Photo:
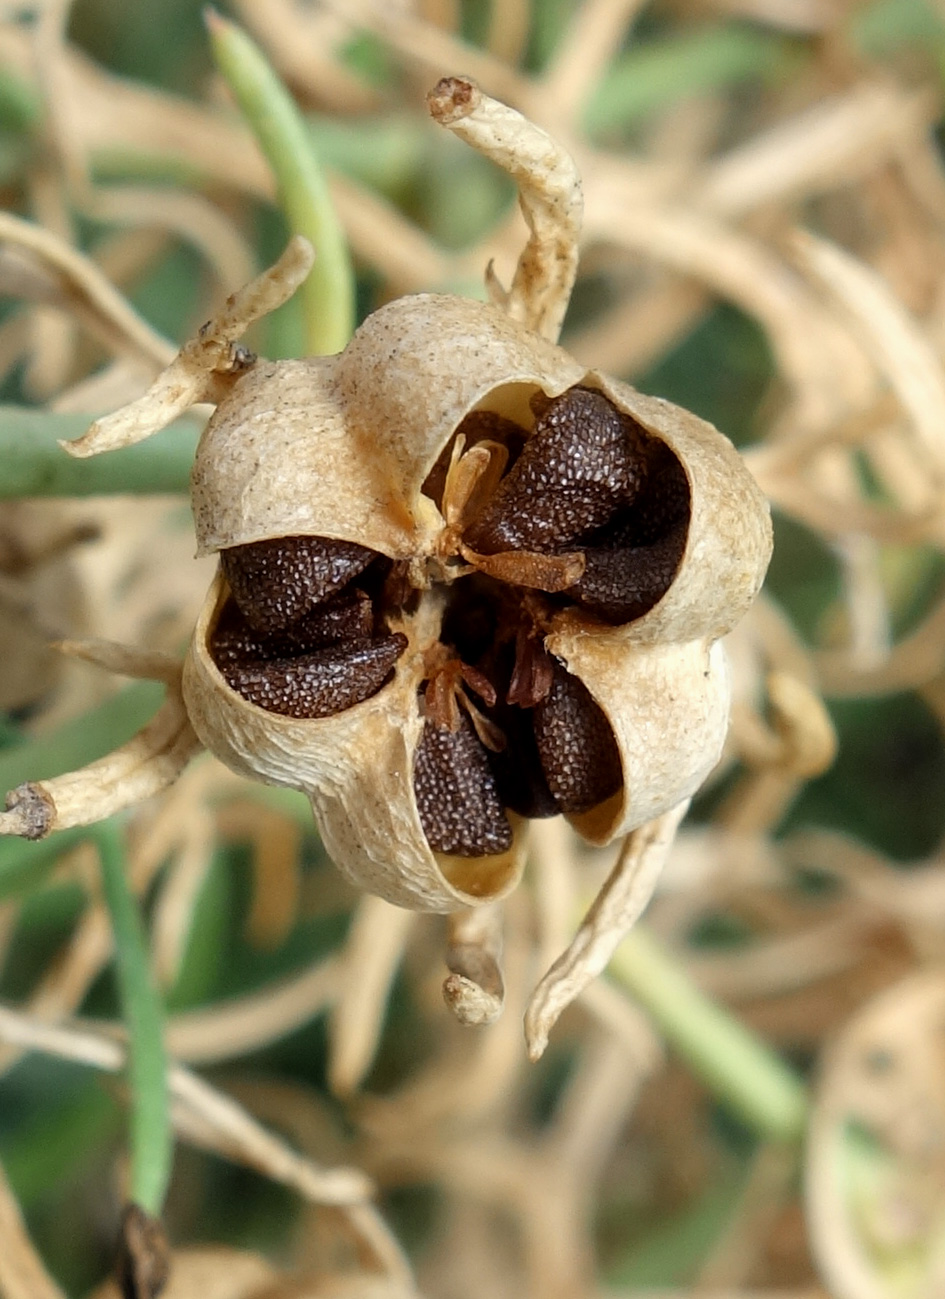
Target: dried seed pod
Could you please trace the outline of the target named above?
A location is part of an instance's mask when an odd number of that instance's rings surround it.
[[[696,416],[579,367],[565,352],[510,321],[498,308],[462,299],[424,295],[390,303],[367,320],[339,357],[258,365],[237,378],[204,432],[194,472],[195,519],[203,550],[305,535],[352,544],[393,560],[400,578],[374,591],[376,623],[408,638],[390,682],[361,702],[325,718],[289,718],[252,703],[228,685],[207,638],[219,620],[223,587],[213,593],[198,628],[183,682],[193,724],[205,743],[238,770],[307,790],[329,852],[355,882],[401,905],[443,910],[500,895],[514,884],[522,862],[521,815],[547,815],[559,806],[586,837],[601,843],[677,804],[696,789],[719,756],[727,722],[728,678],[718,640],[740,617],[758,589],[770,549],[770,526],[764,501],[730,443]],[[547,547],[552,561],[579,546],[584,570],[575,584],[544,601],[534,636],[536,663],[517,674],[516,704],[486,710],[505,736],[506,753],[466,755],[470,730],[419,757],[420,789],[413,785],[425,728],[417,690],[428,677],[425,655],[442,642],[490,675],[494,643],[514,644],[523,594],[514,563],[453,581],[462,536],[482,541],[491,546]],[[465,840],[454,826],[467,772],[483,758],[494,779],[498,811],[472,812]],[[475,504],[475,527],[447,523],[450,467],[471,449],[454,441],[461,428],[475,445],[462,499]],[[498,440],[510,450],[503,478],[483,496],[474,476],[493,463],[475,448]],[[561,698],[542,708],[540,660],[548,652],[560,661]],[[579,443],[585,426],[597,441],[586,457]],[[494,831],[504,807],[512,843]],[[504,693],[511,686],[507,667],[491,680]],[[538,480],[561,472],[545,497]]]

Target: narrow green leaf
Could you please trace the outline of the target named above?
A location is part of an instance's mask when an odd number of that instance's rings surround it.
[[[91,459],[77,460],[65,453],[58,441],[71,440],[85,432],[91,422],[90,416],[57,414],[41,410],[9,405],[0,407],[0,462],[4,466],[0,481],[0,499],[45,496],[88,496],[92,495],[186,493],[199,431],[197,420],[179,420],[159,437]]]
[[[111,918],[115,947],[115,965],[122,1017],[128,1032],[128,1073],[131,1090],[131,1201],[155,1218],[160,1216],[170,1174],[173,1152],[163,1014],[160,996],[151,980],[146,939],[141,913],[127,883],[124,842],[116,825],[105,823],[94,831],[100,854],[104,896]]]
[[[581,122],[592,137],[626,128],[686,98],[723,89],[751,79],[768,79],[791,70],[799,56],[799,45],[789,39],[737,24],[684,32],[633,46],[610,66],[585,108]]]
[[[758,1135],[770,1140],[794,1143],[801,1139],[806,1127],[808,1103],[806,1087],[793,1070],[723,1007],[703,994],[691,981],[645,927],[637,925],[623,942],[608,965],[609,974],[626,988],[645,1009],[670,1044],[721,1103]]]
[[[295,104],[257,45],[237,26],[208,9],[206,17],[214,57],[271,166],[278,186],[280,202],[292,233],[307,236],[317,252],[314,268],[299,292],[306,320],[306,346],[314,355],[340,352],[350,338],[355,322],[355,282],[345,236],[330,199],[328,188],[313,148],[310,133]]]

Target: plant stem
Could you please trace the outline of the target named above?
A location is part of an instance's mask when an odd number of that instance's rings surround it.
[[[114,934],[116,975],[122,1016],[129,1035],[128,1070],[131,1092],[131,1201],[153,1217],[160,1216],[170,1174],[173,1148],[167,1080],[167,1063],[163,1037],[163,1012],[158,992],[152,984],[148,963],[147,944],[141,916],[126,879],[124,841],[115,825],[106,822],[93,833],[100,851],[103,887]]]
[[[77,460],[63,453],[59,440],[71,440],[85,432],[91,420],[89,416],[56,414],[51,412],[10,405],[0,407],[0,460],[4,468],[0,480],[0,499],[45,496],[84,496],[110,494],[143,494],[186,493],[199,431],[195,420],[180,420],[165,431],[162,436],[88,460]]]
[[[612,958],[608,970],[642,1005],[672,1046],[724,1105],[754,1131],[768,1140],[799,1142],[806,1128],[808,1101],[804,1083],[787,1065],[727,1011],[702,993],[690,980],[644,925],[635,926]]]
[[[281,205],[292,233],[304,234],[313,244],[317,255],[313,270],[299,291],[306,322],[306,345],[313,354],[335,353],[345,346],[353,330],[355,318],[354,278],[344,233],[331,202],[327,184],[312,147],[311,136],[295,104],[257,45],[237,26],[209,9],[205,15],[214,57],[271,166],[277,182]]]

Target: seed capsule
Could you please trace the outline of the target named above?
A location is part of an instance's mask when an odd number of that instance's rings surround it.
[[[713,647],[755,596],[770,542],[765,507],[733,448],[694,416],[593,373],[488,305],[421,294],[389,304],[369,318],[340,356],[256,367],[242,376],[207,428],[194,473],[200,546],[258,557],[257,538],[275,537],[276,594],[262,603],[249,594],[243,640],[231,645],[223,574],[201,618],[184,677],[185,698],[199,736],[236,770],[308,792],[328,851],[353,882],[400,905],[448,911],[505,895],[522,869],[526,818],[564,813],[587,840],[605,844],[690,795],[718,758],[729,704],[724,655]],[[458,678],[430,691],[436,646],[460,665]],[[225,560],[235,598],[251,565]]]
[[[556,663],[551,691],[533,710],[535,736],[543,770],[550,790],[560,810],[566,813],[580,813],[594,808],[619,790],[623,779],[619,751],[610,725],[583,682]]]
[[[229,685],[251,703],[276,714],[298,718],[317,718],[335,715],[371,697],[382,687],[396,661],[407,646],[407,638],[398,632],[366,644],[331,646],[312,653],[290,658],[223,664],[218,665]]]
[[[253,628],[270,634],[286,630],[303,618],[313,607],[338,591],[367,567],[376,556],[374,551],[354,543],[313,536],[288,536],[231,547],[221,552],[222,567],[235,601]]]
[[[634,421],[620,412],[601,392],[576,386],[548,404],[521,454],[491,498],[463,534],[469,549],[488,555],[516,549],[558,554],[578,539],[608,523],[617,511],[633,502],[643,485],[646,465],[644,433]]]
[[[486,750],[466,716],[460,715],[458,729],[452,731],[429,720],[425,722],[415,756],[413,782],[420,822],[430,847],[436,852],[467,857],[497,854],[507,851],[512,845],[512,830],[502,805]]]

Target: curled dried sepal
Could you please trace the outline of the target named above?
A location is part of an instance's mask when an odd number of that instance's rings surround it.
[[[494,1022],[501,1015],[504,999],[504,983],[499,962],[502,947],[501,916],[498,906],[489,904],[472,911],[458,912],[449,918],[449,941],[445,961],[450,971],[443,985],[444,1000],[457,1019],[466,1026],[478,1026]]]
[[[391,630],[407,638],[407,647],[396,662],[392,680],[371,697],[333,716],[301,719],[278,715],[250,703],[228,685],[209,652],[213,630],[228,594],[224,581],[218,576],[201,614],[184,668],[183,691],[194,728],[207,746],[236,772],[270,783],[300,789],[308,795],[327,851],[341,871],[358,886],[395,904],[417,910],[449,912],[503,896],[517,884],[524,864],[524,823],[511,816],[511,847],[496,855],[469,858],[433,852],[424,836],[413,785],[414,760],[424,725],[417,702],[428,656],[439,637],[441,610],[435,600],[423,602],[416,613]]]
[[[80,659],[118,675],[138,679],[159,681],[174,686],[179,686],[181,667],[180,658],[165,651],[144,649],[136,646],[127,646],[117,642],[94,640],[66,640],[55,642],[53,647],[64,655]]]
[[[570,945],[544,976],[530,999],[525,1018],[526,1043],[530,1060],[538,1060],[546,1048],[550,1031],[562,1012],[606,966],[620,942],[639,917],[650,899],[681,822],[690,804],[687,798],[671,810],[639,827],[630,834],[607,881],[598,894]]]
[[[490,266],[490,289],[512,319],[553,342],[558,338],[577,272],[578,246],[583,210],[582,184],[573,159],[550,136],[510,107],[487,96],[468,78],[446,77],[428,95],[428,107],[434,119],[496,163],[512,176],[519,188],[520,205],[530,233],[508,292],[501,289]]]
[[[62,444],[71,455],[83,458],[137,443],[164,428],[196,403],[219,400],[231,381],[255,361],[252,355],[236,343],[252,322],[270,313],[288,299],[310,271],[314,256],[311,244],[300,236],[293,237],[278,261],[244,288],[229,296],[222,310],[207,322],[193,339],[189,340],[143,396],[110,416],[97,420],[80,439]]]
[[[202,746],[191,725],[181,694],[179,668],[176,682],[169,683],[166,701],[150,723],[125,745],[80,770],[42,781],[28,782],[9,792],[6,812],[0,814],[0,832],[38,840],[55,831],[95,823],[160,792],[174,782]]]

